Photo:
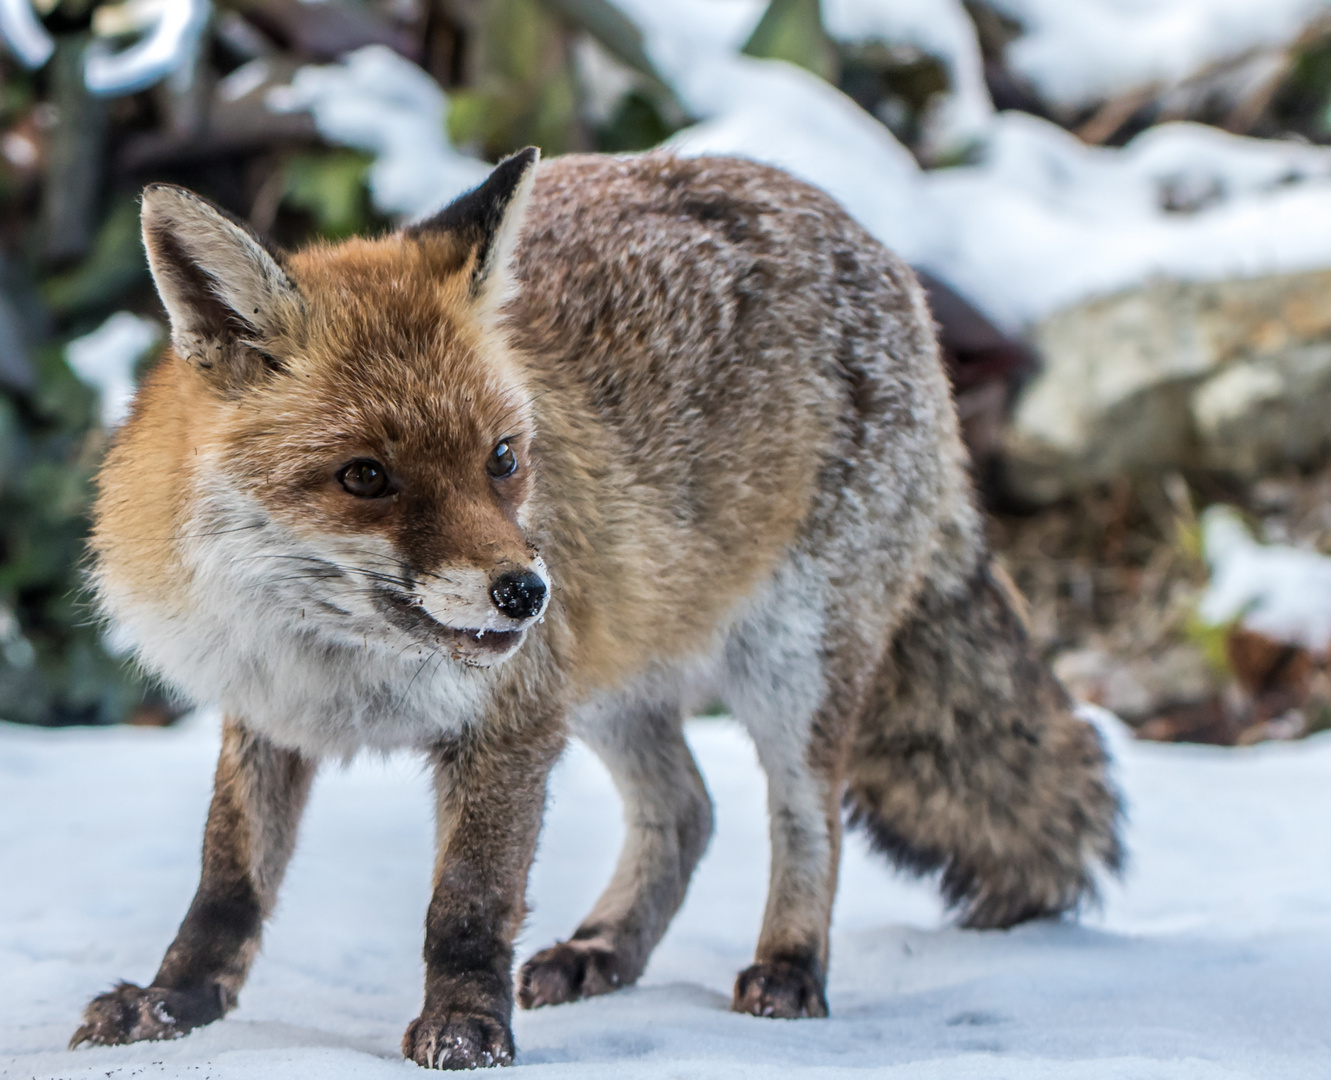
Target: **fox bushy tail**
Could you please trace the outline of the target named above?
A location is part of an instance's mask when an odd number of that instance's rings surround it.
[[[1069,697],[1038,655],[1019,610],[1020,597],[980,543],[958,540],[934,560],[935,570],[884,659],[857,734],[846,797],[851,823],[866,828],[875,846],[901,867],[921,873],[939,870],[944,895],[968,927],[1004,927],[1034,917],[1068,911],[1095,894],[1094,864],[1118,871],[1122,858],[1118,832],[1121,803],[1107,776],[1108,759],[1095,729],[1074,715]]]

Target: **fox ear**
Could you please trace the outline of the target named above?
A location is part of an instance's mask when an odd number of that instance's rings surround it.
[[[210,374],[213,379],[234,388],[276,363],[259,351],[263,340],[288,323],[300,307],[299,293],[269,252],[251,231],[203,198],[174,185],[154,184],[144,189],[141,218],[144,245],[155,284],[170,319],[173,346],[179,355]]]
[[[527,147],[500,162],[480,186],[462,195],[433,216],[406,229],[409,238],[447,237],[460,247],[458,255],[472,265],[471,294],[485,308],[496,307],[508,298],[511,288],[510,266],[524,219],[540,156],[537,147]]]

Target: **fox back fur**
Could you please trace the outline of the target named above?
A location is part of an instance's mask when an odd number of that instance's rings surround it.
[[[432,219],[388,235],[279,255],[202,198],[164,185],[144,192],[144,241],[172,329],[172,351],[147,380],[103,470],[93,542],[96,586],[106,611],[132,635],[143,664],[196,701],[219,704],[227,716],[198,894],[150,986],[123,984],[91,1002],[75,1042],[169,1037],[219,1017],[234,1004],[270,913],[318,761],[411,746],[430,758],[436,781],[439,850],[426,930],[425,1004],[404,1038],[404,1053],[424,1066],[467,1067],[512,1061],[513,958],[550,769],[570,732],[588,741],[609,767],[625,803],[628,835],[612,882],[573,936],[528,960],[515,985],[522,1006],[552,1005],[634,982],[679,905],[712,829],[710,802],[680,729],[690,709],[719,697],[751,734],[768,777],[772,852],[770,892],[754,963],[737,977],[733,1007],[759,1016],[822,1016],[843,807],[902,866],[935,871],[965,920],[986,927],[1068,910],[1092,892],[1094,864],[1118,865],[1117,807],[1099,742],[1034,652],[1011,589],[988,555],[929,312],[915,276],[823,194],[769,167],[728,159],[568,157],[540,165],[528,150]]]

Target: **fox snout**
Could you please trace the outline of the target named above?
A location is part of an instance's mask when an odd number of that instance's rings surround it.
[[[506,560],[486,571],[456,567],[426,574],[418,593],[404,604],[390,604],[385,611],[390,622],[422,638],[447,647],[457,658],[473,665],[489,666],[511,655],[549,604],[551,587],[539,556],[534,562]]]
[[[496,577],[491,584],[489,594],[492,601],[501,614],[515,620],[525,620],[535,617],[543,611],[548,591],[545,580],[533,571],[528,570],[520,572],[506,572]]]

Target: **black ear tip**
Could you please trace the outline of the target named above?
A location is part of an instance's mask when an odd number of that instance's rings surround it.
[[[516,185],[539,160],[541,155],[539,148],[535,146],[529,146],[500,161],[495,167],[487,184],[494,180],[498,185],[510,187]]]
[[[538,147],[529,146],[501,160],[479,186],[461,195],[433,216],[406,228],[405,235],[416,240],[437,233],[477,230],[482,238],[483,252],[501,224],[506,210],[541,155]]]
[[[530,145],[511,155],[499,164],[504,165],[511,162],[515,165],[520,166],[522,171],[539,162],[541,155],[539,147]]]

